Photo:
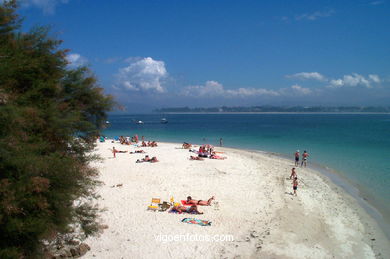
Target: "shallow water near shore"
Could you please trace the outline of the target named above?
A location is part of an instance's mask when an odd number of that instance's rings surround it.
[[[283,156],[292,158],[295,150],[307,150],[310,155],[308,163],[319,164],[318,168],[324,172],[329,170],[337,172],[326,175],[353,195],[362,197],[361,205],[381,223],[389,226],[390,204],[390,192],[389,187],[390,164],[387,159],[390,152],[390,114],[384,114],[167,114],[163,115],[155,114],[142,114],[138,115],[111,115],[108,120],[110,121],[109,127],[103,133],[108,137],[121,136],[131,136],[136,134],[140,137],[145,136],[146,140],[153,140],[171,142],[209,143],[215,145],[219,145],[219,139],[223,138],[223,145],[227,147],[259,150],[277,153]],[[168,120],[168,124],[161,124],[160,120],[164,117]],[[342,182],[331,176],[332,174],[341,176]],[[142,120],[145,124],[135,124],[134,121]],[[389,237],[387,226],[384,230]]]

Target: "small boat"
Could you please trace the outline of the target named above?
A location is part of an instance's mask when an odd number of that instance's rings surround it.
[[[135,122],[137,124],[144,124],[144,122],[140,120]]]
[[[168,122],[168,120],[166,118],[162,118],[160,122],[163,124],[169,123]]]
[[[109,124],[110,124],[110,122],[108,120],[104,123]]]

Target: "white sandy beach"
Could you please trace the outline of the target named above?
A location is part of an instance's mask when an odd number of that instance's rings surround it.
[[[297,172],[300,180],[297,197],[291,195],[292,185],[289,176],[294,162],[268,154],[225,148],[216,148],[228,159],[196,161],[189,160],[189,156],[195,154],[181,148],[181,144],[159,143],[158,147],[137,148],[107,141],[98,145],[96,151],[104,160],[92,165],[100,169],[100,179],[104,184],[96,190],[102,197],[97,201],[101,207],[107,209],[102,213],[101,222],[109,227],[99,236],[91,237],[85,241],[92,249],[82,258],[390,258],[389,242],[372,219],[358,206],[356,201],[341,189],[313,170],[298,167]],[[189,195],[196,199],[206,200],[215,194],[216,200],[211,206],[199,206],[204,215],[178,214],[147,211],[152,198],[159,198],[169,202],[171,196],[178,203]],[[150,157],[156,156],[160,162],[156,163],[134,163],[138,159],[143,158],[145,154],[118,153],[114,159],[111,150],[114,145],[119,150],[133,151],[137,149],[144,149]],[[196,238],[218,237],[214,235],[232,235],[235,241],[212,242],[192,240]],[[208,220],[212,222],[211,226],[190,225],[180,221],[187,217]],[[182,241],[167,241],[175,235]]]

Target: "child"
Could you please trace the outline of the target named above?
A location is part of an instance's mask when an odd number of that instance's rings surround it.
[[[293,178],[297,177],[297,175],[295,171],[295,167],[293,167],[291,172],[290,179],[295,179]]]
[[[296,176],[293,181],[293,185],[294,195],[297,196],[297,191],[296,193],[298,186],[298,179]]]

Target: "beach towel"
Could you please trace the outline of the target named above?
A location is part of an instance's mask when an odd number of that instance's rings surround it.
[[[202,226],[211,226],[211,222],[206,220],[202,220],[194,218],[184,218],[182,221],[182,222],[190,224],[194,224]]]

